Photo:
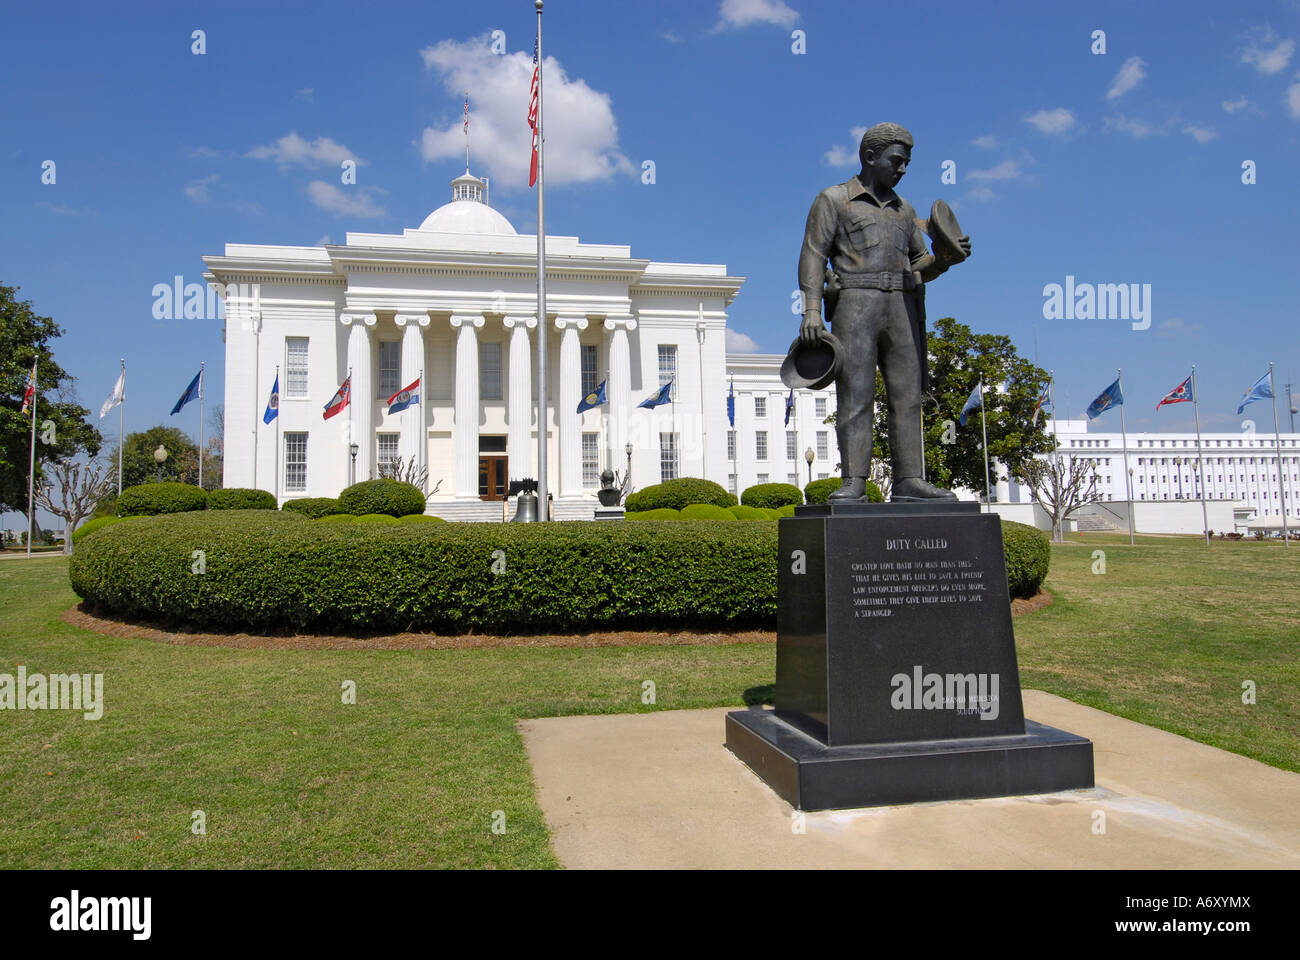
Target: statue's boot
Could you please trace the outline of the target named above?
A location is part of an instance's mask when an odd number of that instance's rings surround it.
[[[844,478],[841,488],[831,493],[828,498],[833,501],[848,501],[861,500],[865,494],[865,478],[859,477]]]
[[[939,488],[918,477],[910,477],[897,480],[893,484],[891,502],[918,502],[951,501],[956,500],[956,496],[953,492]]]

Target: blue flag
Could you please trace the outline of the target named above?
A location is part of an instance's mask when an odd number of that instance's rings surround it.
[[[280,399],[279,393],[278,372],[263,416],[263,423],[269,425],[278,415],[278,411]]]
[[[1124,401],[1118,378],[1118,379],[1105,389],[1101,394],[1097,396],[1087,409],[1086,416],[1089,420],[1094,419],[1113,407],[1122,405]]]
[[[785,408],[784,426],[788,426],[793,411],[794,403],[794,399],[793,388],[791,388],[787,397]]]
[[[968,399],[960,414],[960,424],[963,428],[966,424],[968,413],[983,406],[982,399],[982,382],[977,386]]]
[[[1236,412],[1239,416],[1246,406],[1261,399],[1270,399],[1274,397],[1271,385],[1271,371],[1258,380],[1243,397]]]
[[[175,415],[189,402],[199,398],[201,390],[201,385],[202,369],[193,379],[183,394],[171,410],[171,415]]]
[[[421,379],[417,377],[412,383],[393,394],[387,401],[389,414],[392,415],[405,410],[414,404],[419,404],[420,400],[419,391]]]
[[[658,391],[638,404],[638,407],[653,408],[663,404],[671,402],[672,380],[662,385]]]
[[[586,395],[580,402],[577,407],[577,413],[581,413],[585,411],[606,403],[607,402],[606,389],[606,381],[602,381],[599,385],[596,390]]]
[[[734,378],[730,384],[729,393],[727,399],[727,414],[730,427],[735,428],[735,407],[734,384]]]

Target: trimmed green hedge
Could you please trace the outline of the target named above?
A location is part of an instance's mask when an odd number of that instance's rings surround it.
[[[756,507],[743,505],[738,505],[727,509],[735,519],[750,521],[758,520],[775,519],[775,510],[768,510]]]
[[[711,504],[721,507],[736,506],[736,498],[719,485],[711,481],[695,478],[678,478],[645,488],[628,495],[624,507],[628,513],[665,508],[679,510],[693,504]]]
[[[657,520],[677,520],[681,518],[681,511],[669,508],[658,508],[637,512],[628,512],[624,515],[626,520],[644,521]]]
[[[426,506],[426,497],[418,487],[389,478],[382,478],[357,483],[345,489],[338,498],[338,508],[340,512],[361,516],[372,514],[385,514],[395,517],[423,513]]]
[[[683,508],[680,513],[681,519],[713,520],[734,522],[737,518],[731,513],[730,509],[711,504],[692,504]]]
[[[239,488],[224,488],[212,491],[208,494],[207,505],[209,510],[257,509],[264,510],[277,510],[275,495],[261,489]]]
[[[806,485],[804,489],[804,495],[808,504],[824,504],[828,502],[830,494],[839,489],[843,482],[841,478],[834,477],[817,480]],[[884,498],[878,486],[872,482],[868,480],[865,485],[867,499],[871,502],[883,502]]]
[[[410,523],[427,522],[437,522],[442,523],[447,522],[444,518],[437,516],[425,514],[411,514],[398,518],[400,522]]]
[[[97,529],[119,522],[122,518],[114,516],[99,516],[91,519],[84,523],[73,531],[72,536],[72,541],[74,545],[78,544],[83,537]]]
[[[795,505],[787,505],[776,510],[777,518],[795,517]]]
[[[232,511],[156,517],[104,529],[73,554],[69,567],[70,583],[90,608],[124,617],[218,629],[526,631],[625,626],[772,625],[776,610],[776,524],[723,523],[398,524],[381,532],[366,524],[303,524],[277,513]],[[193,575],[191,555],[196,548],[206,551],[206,573]]]
[[[352,514],[338,513],[334,513],[315,518],[321,522],[341,522],[350,523],[355,522],[358,518]]]
[[[139,484],[125,488],[117,500],[117,508],[119,517],[136,516],[149,516],[162,514],[204,510],[209,496],[201,487],[175,482]]]
[[[357,523],[364,523],[396,524],[399,522],[397,518],[389,514],[377,513],[372,513],[359,516],[355,519]]]
[[[1031,597],[1037,594],[1049,571],[1050,559],[1050,543],[1046,534],[1034,527],[1002,519],[1002,535],[1006,557],[1009,592],[1011,597]]]
[[[337,498],[302,498],[288,501],[281,506],[281,512],[289,512],[298,513],[313,519],[317,519],[326,516],[341,513]]]
[[[767,483],[752,486],[743,491],[741,498],[741,504],[746,506],[775,509],[787,505],[798,505],[804,503],[804,495],[796,485],[785,483]]]

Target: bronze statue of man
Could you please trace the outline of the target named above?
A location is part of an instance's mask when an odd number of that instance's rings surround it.
[[[935,254],[927,251],[923,226],[912,206],[893,191],[910,163],[913,137],[899,124],[881,122],[866,131],[860,145],[861,172],[847,182],[831,186],[818,195],[808,215],[799,266],[799,285],[804,299],[800,343],[815,345],[827,332],[821,315],[824,298],[833,334],[843,348],[842,366],[837,380],[837,434],[842,462],[843,485],[830,496],[835,501],[862,499],[872,456],[876,366],[880,367],[885,382],[892,458],[893,501],[918,502],[955,499],[954,494],[928,483],[923,477],[921,398],[926,378],[923,284],[970,254],[969,237],[952,238],[951,248],[936,243]]]

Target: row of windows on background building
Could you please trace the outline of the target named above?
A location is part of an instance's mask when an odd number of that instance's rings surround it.
[[[1201,448],[1220,447],[1275,447],[1275,439],[1232,439],[1224,440],[1210,439],[1202,441]],[[1169,440],[1137,439],[1136,447],[1178,447],[1194,449],[1196,445],[1194,440],[1185,439],[1179,440]],[[1111,442],[1107,439],[1070,439],[1070,447],[1111,447]]]
[[[754,395],[754,415],[756,419],[766,419],[768,415],[767,399],[766,395]],[[823,420],[827,417],[827,400],[823,397],[815,397],[814,402],[815,416]],[[784,407],[781,413],[784,417]]]
[[[802,461],[805,455],[799,451],[798,431],[785,430],[786,446],[785,459],[791,461]],[[815,435],[815,460],[829,460],[829,431],[817,431]],[[755,431],[755,459],[761,462],[768,460],[768,431]],[[727,434],[727,459],[736,460],[737,432],[730,429]]]

